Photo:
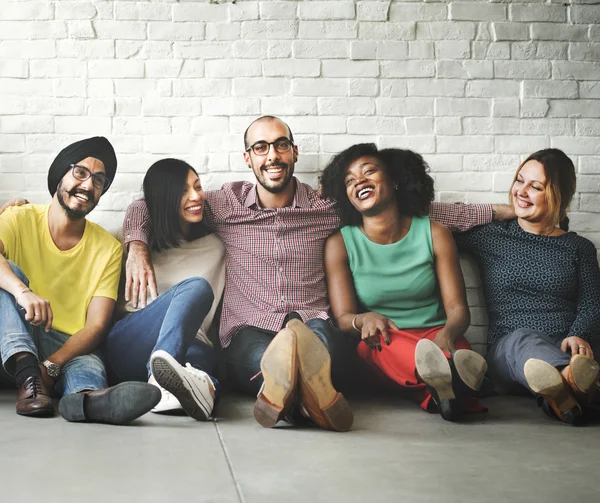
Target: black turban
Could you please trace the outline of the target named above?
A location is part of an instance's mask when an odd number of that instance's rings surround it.
[[[51,165],[48,174],[48,188],[52,197],[55,194],[58,184],[70,168],[70,164],[75,164],[90,156],[103,162],[109,184],[104,190],[104,192],[108,189],[113,180],[116,173],[117,165],[116,155],[114,149],[109,141],[104,137],[97,136],[76,142],[64,148],[57,156]]]

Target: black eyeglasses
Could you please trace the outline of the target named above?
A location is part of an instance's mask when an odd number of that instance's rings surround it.
[[[282,154],[288,152],[294,144],[292,141],[287,138],[279,138],[273,142],[259,141],[253,144],[253,145],[246,149],[246,152],[253,151],[255,155],[262,156],[267,155],[269,151],[270,145],[274,145],[273,146],[276,152]]]
[[[86,167],[74,164],[71,164],[70,167],[72,170],[72,174],[75,179],[82,181],[87,181],[91,176],[93,186],[98,189],[105,189],[111,183],[104,173],[94,174]]]

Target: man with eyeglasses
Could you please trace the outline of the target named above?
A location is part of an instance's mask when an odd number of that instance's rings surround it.
[[[244,135],[244,160],[255,176],[257,183],[239,182],[225,184],[221,190],[206,191],[204,221],[223,241],[226,251],[226,282],[219,334],[227,362],[227,378],[239,390],[256,396],[266,382],[255,407],[255,417],[262,426],[274,426],[278,419],[289,416],[296,402],[301,401],[305,414],[324,428],[340,430],[349,428],[352,422],[352,413],[344,400],[331,385],[329,354],[338,355],[345,340],[328,321],[328,305],[323,270],[323,247],[325,240],[339,225],[339,220],[330,202],[324,200],[307,185],[300,183],[293,175],[299,152],[288,124],[275,117],[264,116],[251,123]],[[152,225],[144,200],[139,200],[129,206],[124,223],[125,244],[129,244],[125,298],[144,306],[148,287],[153,299],[158,295],[147,246]],[[303,373],[307,352],[312,353],[312,368]],[[327,421],[328,409],[337,411],[334,421]],[[344,358],[334,358],[333,364],[343,364]],[[299,375],[304,395],[297,387]],[[300,339],[301,351],[296,348],[296,338]],[[315,384],[316,380],[325,381],[325,387]],[[271,375],[276,377],[277,383],[272,384]],[[334,377],[339,369],[334,365]]]
[[[116,172],[117,162],[113,147],[105,137],[93,137],[71,144],[60,152],[48,171],[48,188],[53,200],[50,205],[27,205],[7,207],[0,217],[0,352],[3,377],[15,381],[18,389],[17,414],[33,417],[52,416],[55,412],[50,397],[51,393],[62,398],[59,403],[59,413],[69,421],[93,421],[117,424],[126,423],[149,411],[160,400],[160,391],[146,383],[124,383],[111,388],[107,387],[105,367],[96,350],[108,330],[116,300],[121,266],[121,246],[108,232],[85,219],[111,184]]]
[[[354,355],[355,341],[351,341],[329,321],[329,309],[324,268],[324,247],[326,239],[339,228],[340,222],[332,201],[322,199],[316,191],[292,177],[299,152],[288,124],[275,117],[265,115],[251,123],[244,135],[244,160],[256,177],[257,183],[239,182],[225,184],[222,189],[206,193],[205,221],[223,240],[226,250],[226,283],[219,335],[228,361],[228,379],[241,391],[259,395],[254,410],[257,421],[264,426],[273,426],[281,418],[288,417],[294,405],[299,401],[301,411],[324,429],[347,430],[352,423],[352,412],[332,385],[329,370],[333,375],[333,382],[339,383],[350,373],[356,373]],[[147,249],[148,237],[152,225],[144,201],[140,200],[129,206],[124,224],[125,242],[129,244],[126,285],[126,297],[145,303],[147,287],[156,298],[156,284]],[[470,207],[447,212],[445,222],[467,221],[467,226],[482,222],[477,211]],[[491,205],[486,208],[491,218]]]

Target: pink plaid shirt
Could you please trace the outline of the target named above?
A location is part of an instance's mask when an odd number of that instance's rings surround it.
[[[219,334],[222,346],[227,347],[236,333],[245,326],[253,326],[272,331],[279,331],[287,314],[295,310],[305,321],[316,318],[329,319],[329,306],[324,269],[324,247],[326,239],[339,228],[340,220],[331,201],[323,199],[312,189],[294,178],[296,189],[294,200],[290,207],[273,209],[260,207],[254,185],[247,182],[226,183],[220,190],[206,192],[204,221],[223,241],[226,251],[226,282]],[[492,221],[491,205],[474,205],[433,203],[429,216],[454,230],[463,230]],[[124,223],[125,244],[137,240],[148,243],[151,230],[151,223],[145,202],[139,199],[129,206]]]

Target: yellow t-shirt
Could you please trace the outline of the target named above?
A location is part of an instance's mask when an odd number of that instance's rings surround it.
[[[116,301],[121,267],[122,251],[120,243],[99,225],[87,221],[83,237],[76,246],[64,252],[57,248],[50,234],[48,222],[49,205],[33,205],[29,204],[18,207],[9,207],[0,216],[0,239],[4,246],[4,257],[12,261],[22,270],[29,280],[31,291],[49,301],[54,315],[52,329],[71,336],[85,326],[87,310],[92,297],[108,297]]]

